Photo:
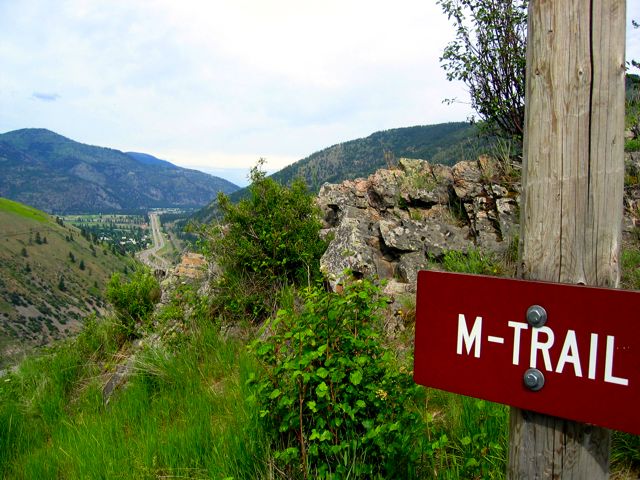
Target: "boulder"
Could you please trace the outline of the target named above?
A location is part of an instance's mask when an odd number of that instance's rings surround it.
[[[339,283],[345,268],[351,269],[357,276],[375,276],[404,283],[406,289],[414,290],[418,270],[428,267],[428,257],[439,257],[449,250],[466,250],[475,246],[485,249],[499,251],[507,248],[513,235],[517,232],[519,185],[504,185],[498,181],[498,163],[488,157],[482,157],[476,161],[461,162],[454,166],[432,165],[423,160],[401,158],[397,168],[389,170],[379,170],[368,178],[346,181],[339,185],[323,185],[317,201],[324,214],[326,235],[332,235],[333,239],[321,261],[321,266],[333,285]]]

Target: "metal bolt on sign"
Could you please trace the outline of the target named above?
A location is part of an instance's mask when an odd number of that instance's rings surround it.
[[[537,328],[544,326],[547,321],[547,313],[544,307],[537,305],[532,305],[527,309],[526,316],[527,321],[532,327]]]
[[[540,370],[532,368],[527,370],[524,375],[524,385],[532,391],[538,391],[543,388],[545,381],[544,375]]]

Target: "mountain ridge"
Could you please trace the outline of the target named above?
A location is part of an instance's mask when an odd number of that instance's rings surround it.
[[[151,208],[199,208],[214,199],[219,191],[229,194],[237,190],[238,186],[219,177],[194,170],[182,168],[148,154],[133,152],[126,153],[112,148],[83,144],[46,129],[21,129],[0,134],[0,168],[4,172],[0,179],[0,196],[31,205],[49,213],[65,214],[72,213],[119,212],[139,211]]]
[[[317,193],[324,183],[339,183],[345,180],[366,177],[381,168],[388,168],[400,158],[426,159],[433,163],[451,165],[461,160],[469,160],[477,157],[490,142],[486,137],[480,138],[477,126],[468,122],[450,122],[432,125],[420,125],[377,131],[365,137],[338,143],[320,150],[274,173],[270,177],[283,184],[289,184],[296,178],[302,178],[312,192]],[[195,213],[191,218],[197,222],[206,222],[217,216],[217,203],[215,200]],[[229,195],[232,202],[236,202],[248,195],[248,186]]]

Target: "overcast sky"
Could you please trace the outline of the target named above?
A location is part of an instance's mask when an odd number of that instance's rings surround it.
[[[268,170],[274,171],[325,147],[389,128],[465,120],[471,113],[464,85],[448,82],[438,60],[444,46],[454,37],[453,29],[434,0],[212,0],[206,1],[184,0],[67,0],[0,0],[0,132],[29,127],[46,128],[83,143],[148,153],[179,165],[210,172],[240,184],[246,183],[246,173],[259,157],[266,157]],[[640,58],[640,31],[628,28],[627,57]],[[640,1],[627,1],[628,17],[640,19]],[[458,98],[460,102],[448,106],[441,101],[446,98]]]

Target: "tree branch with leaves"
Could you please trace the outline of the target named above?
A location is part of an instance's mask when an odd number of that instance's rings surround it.
[[[449,81],[459,80],[465,83],[469,90],[472,106],[492,134],[523,138],[525,86],[527,8],[528,0],[436,0],[456,29],[456,38],[447,45],[440,60]]]

